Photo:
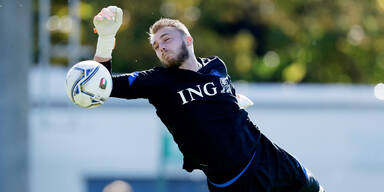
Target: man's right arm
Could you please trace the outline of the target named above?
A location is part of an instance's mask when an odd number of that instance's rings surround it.
[[[111,58],[104,58],[96,56],[94,56],[93,60],[98,61],[96,62],[102,63],[107,62],[111,60]]]
[[[111,97],[123,98],[128,99],[145,98],[149,98],[153,93],[153,91],[157,84],[157,79],[155,76],[158,71],[151,69],[150,70],[128,73],[120,74],[116,75],[112,75],[112,80],[113,86],[111,94]],[[110,59],[108,61],[100,63],[103,65],[111,72],[112,63]]]
[[[99,14],[94,17],[93,21],[96,31],[98,35],[98,39],[96,51],[94,58],[94,60],[104,65],[109,71],[112,75],[112,53],[115,43],[115,37],[118,30],[122,22],[123,13],[121,9],[115,6],[110,6],[106,8],[103,8]],[[154,70],[145,70],[147,71],[136,72],[117,75],[112,76],[113,86],[111,94],[111,97],[124,98],[128,99],[141,98],[148,98],[153,87],[156,83],[153,77]]]
[[[109,59],[99,57],[95,56],[93,60],[101,64],[105,67],[106,67],[109,72],[110,72],[110,73],[112,77],[112,60],[111,58]]]
[[[112,51],[115,46],[115,38],[116,34],[122,23],[123,15],[122,9],[118,7],[114,6],[110,6],[102,9],[93,19],[93,23],[95,27],[95,31],[98,35],[98,39],[97,44],[94,60],[100,62],[104,62],[110,60],[112,57]]]
[[[98,39],[97,44],[94,60],[104,65],[112,75],[112,68],[111,64],[112,54],[115,44],[115,38],[116,34],[122,23],[123,13],[121,8],[114,6],[110,6],[102,9],[93,19],[93,23],[95,27],[95,31],[98,35]]]
[[[98,62],[105,66],[111,74],[113,83],[113,88],[111,93],[111,97],[126,98],[128,97],[129,93],[126,93],[130,85],[127,80],[128,76],[112,76],[112,52],[114,48],[115,44],[115,37],[117,32],[120,27],[122,20],[123,13],[121,9],[115,6],[111,6],[102,9],[94,18],[93,23],[95,27],[95,31],[98,35],[98,39],[97,44],[95,55],[93,59]]]
[[[112,97],[130,99],[139,98],[140,96],[136,94],[142,92],[134,89],[138,89],[136,88],[132,88],[132,84],[136,79],[136,78],[139,73],[140,72],[129,73],[117,75],[112,75],[112,59],[108,59],[95,56],[94,60],[102,64],[110,73],[112,77],[112,82],[113,86],[112,91],[110,96]]]

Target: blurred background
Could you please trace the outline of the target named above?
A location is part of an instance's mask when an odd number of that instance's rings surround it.
[[[194,38],[196,56],[202,57],[217,55],[225,61],[230,75],[238,92],[247,95],[256,104],[247,110],[251,118],[269,138],[292,154],[310,169],[326,190],[342,192],[379,191],[384,177],[384,124],[384,14],[384,0],[361,1],[357,0],[159,0],[134,1],[112,0],[0,0],[0,80],[2,87],[0,93],[0,192],[153,192],[207,192],[206,178],[199,170],[190,174],[182,170],[182,157],[169,133],[157,117],[154,108],[145,100],[123,100],[112,98],[103,106],[90,110],[80,108],[71,103],[65,93],[65,76],[68,69],[78,61],[92,59],[97,41],[97,34],[93,33],[93,17],[104,7],[115,4],[124,10],[123,24],[117,35],[117,43],[113,55],[113,72],[120,73],[149,69],[160,64],[149,43],[147,34],[149,26],[161,17],[177,18],[186,24]]]

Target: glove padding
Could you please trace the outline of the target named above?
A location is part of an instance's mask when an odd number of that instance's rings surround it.
[[[97,32],[99,36],[95,56],[103,58],[112,58],[112,51],[114,47],[115,43],[115,38],[116,34],[122,23],[123,16],[123,12],[121,8],[114,6],[110,6],[106,8],[104,8],[94,17],[93,22]]]

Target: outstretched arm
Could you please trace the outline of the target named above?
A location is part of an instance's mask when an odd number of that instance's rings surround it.
[[[95,31],[98,35],[98,39],[96,51],[94,58],[94,60],[100,63],[106,67],[110,72],[112,76],[113,86],[111,94],[111,97],[124,98],[128,99],[141,98],[148,98],[149,92],[154,84],[152,79],[153,70],[149,70],[140,72],[127,73],[118,75],[112,75],[112,52],[114,48],[115,44],[115,38],[116,34],[122,23],[123,13],[121,8],[114,6],[110,6],[102,9],[94,18],[93,21],[95,27]]]
[[[112,75],[112,52],[115,46],[116,39],[115,38],[116,34],[122,23],[123,13],[120,7],[112,6],[108,6],[107,8],[103,8],[93,19],[93,23],[95,27],[94,32],[98,34],[98,39],[97,43],[96,52],[93,60],[97,61],[106,67]],[[125,88],[129,87],[128,75],[120,75],[118,76],[112,76],[113,82],[113,87],[111,97],[115,97],[124,98],[129,94],[124,92]]]

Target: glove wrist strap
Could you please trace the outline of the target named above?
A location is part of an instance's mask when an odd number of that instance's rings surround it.
[[[108,59],[108,58],[112,58],[112,50],[114,49],[115,43],[115,37],[113,36],[99,36],[98,39],[95,56]]]

